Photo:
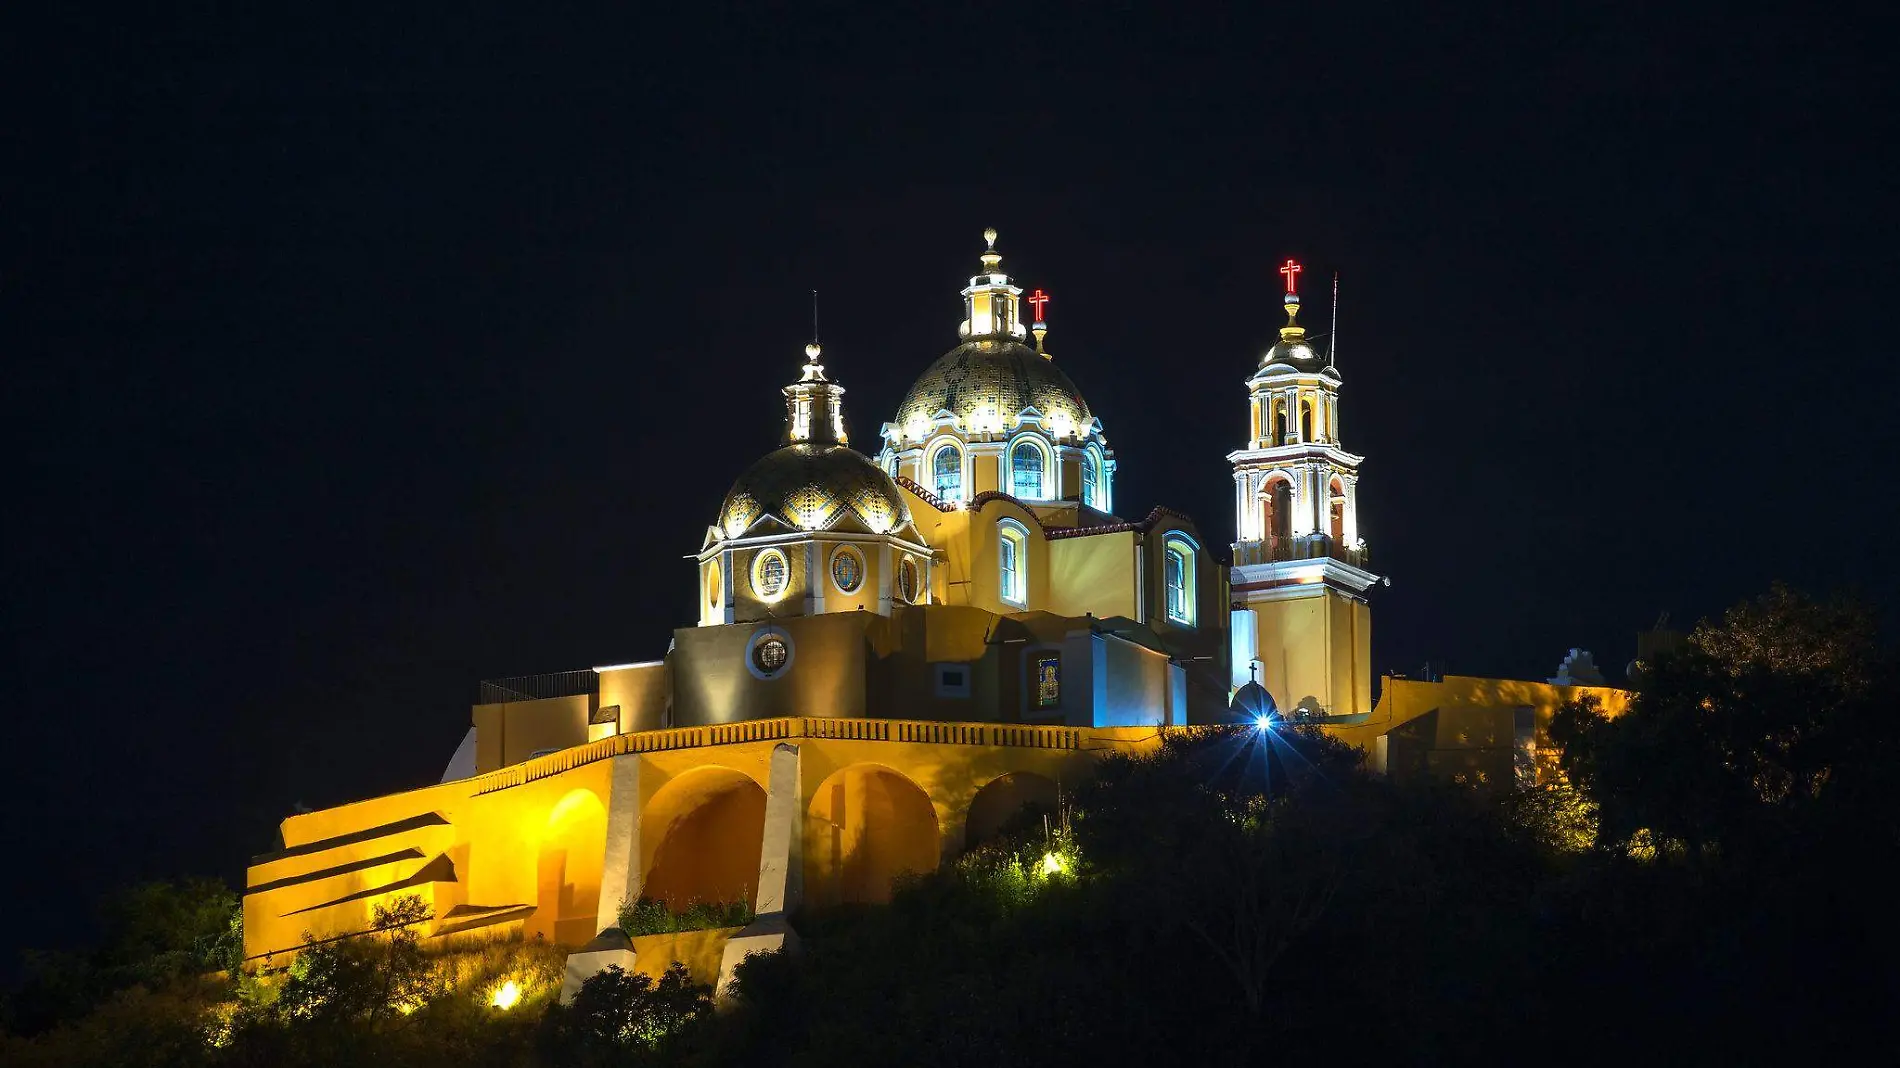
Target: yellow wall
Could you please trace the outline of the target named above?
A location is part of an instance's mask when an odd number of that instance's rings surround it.
[[[1386,769],[1395,775],[1423,774],[1473,785],[1502,786],[1510,780],[1517,737],[1517,711],[1529,709],[1534,727],[1532,742],[1539,767],[1546,770],[1555,750],[1547,732],[1552,715],[1566,703],[1591,695],[1611,715],[1622,714],[1632,695],[1614,687],[1559,686],[1538,682],[1448,675],[1438,682],[1385,677],[1377,707],[1359,723],[1326,725],[1329,733],[1370,751],[1383,748]]]
[[[519,931],[578,946],[592,937],[600,900],[614,755],[634,753],[639,761],[641,871],[673,883],[666,896],[723,897],[734,873],[756,873],[769,759],[780,738],[799,744],[802,764],[799,810],[807,814],[804,876],[824,900],[878,898],[892,873],[929,867],[963,849],[966,814],[981,788],[1012,772],[1073,784],[1103,752],[1153,746],[1157,732],[867,720],[803,720],[627,734],[477,777],[287,818],[282,825],[288,855],[259,858],[250,869],[244,907],[247,957],[283,964],[308,932],[320,939],[365,931],[372,903],[415,892],[433,908],[430,933],[469,929],[470,917],[503,917],[483,930],[496,934]],[[668,854],[694,840],[716,844],[702,857],[683,847],[670,868]]]
[[[585,694],[561,698],[474,705],[471,719],[477,731],[476,764],[479,773],[524,760],[536,751],[565,749],[588,741],[590,715],[595,703],[594,696]]]
[[[598,702],[601,708],[617,705],[621,708],[618,727],[620,732],[633,732],[660,728],[665,725],[664,717],[668,701],[668,678],[666,665],[662,660],[600,672]]]
[[[600,889],[601,852],[609,794],[608,763],[601,760],[507,789],[496,789],[494,773],[287,818],[281,825],[286,851],[258,858],[249,870],[244,904],[246,951],[251,956],[295,950],[306,932],[319,939],[360,932],[368,927],[372,905],[414,893],[431,906],[438,928],[455,922],[460,907],[526,911],[526,931],[562,941],[591,938]],[[538,759],[501,773],[562,766],[568,753]],[[497,930],[522,929],[523,916]]]
[[[1312,697],[1334,715],[1352,715],[1372,710],[1370,659],[1370,613],[1366,602],[1316,582],[1309,595],[1274,601],[1254,601],[1247,606],[1257,617],[1255,656],[1261,661],[1261,683],[1269,690],[1280,710],[1291,712],[1304,698]]]
[[[1131,530],[1049,541],[1050,595],[1048,610],[1062,615],[1079,616],[1090,613],[1099,617],[1122,616],[1137,618],[1138,596],[1136,581],[1137,532]]]

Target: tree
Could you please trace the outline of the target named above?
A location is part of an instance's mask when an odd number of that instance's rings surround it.
[[[1588,700],[1561,709],[1550,729],[1569,779],[1601,807],[1601,839],[1614,846],[1642,837],[1678,844],[1697,857],[1719,848],[1743,848],[1781,835],[1846,783],[1846,793],[1865,792],[1895,749],[1889,717],[1876,714],[1876,690],[1886,674],[1877,654],[1871,615],[1865,607],[1849,601],[1817,602],[1778,583],[1766,596],[1732,607],[1719,621],[1698,623],[1684,649],[1651,666],[1626,713],[1612,718]]]
[[[711,1010],[711,988],[694,982],[684,963],[675,961],[656,982],[651,976],[611,966],[584,981],[571,1006],[566,1010],[565,1029],[568,1040],[584,1052],[609,1053],[616,1049],[655,1050],[689,1021]]]
[[[406,895],[372,909],[371,933],[319,943],[306,934],[304,947],[292,965],[276,1006],[292,1022],[338,1023],[347,1021],[375,1024],[415,1011],[440,989],[415,927],[431,918],[429,910],[417,895]]]

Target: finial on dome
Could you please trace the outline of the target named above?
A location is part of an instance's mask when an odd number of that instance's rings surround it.
[[[816,341],[806,344],[804,351],[809,362],[817,362],[821,353],[820,345]]]
[[[983,233],[987,249],[993,251],[996,240],[998,236],[998,232],[993,228],[986,228]]]

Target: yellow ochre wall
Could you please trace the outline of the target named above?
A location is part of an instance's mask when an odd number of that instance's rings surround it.
[[[434,912],[430,933],[467,928],[471,917],[497,917],[492,933],[516,931],[578,946],[592,937],[599,908],[615,754],[638,753],[639,871],[658,877],[671,861],[672,898],[729,899],[734,873],[750,873],[754,892],[770,758],[780,739],[799,746],[801,769],[797,811],[804,815],[804,876],[808,901],[883,900],[895,872],[931,867],[965,847],[966,816],[983,787],[1013,773],[1009,789],[1020,792],[1025,782],[1072,785],[1102,753],[1151,747],[1160,735],[1152,729],[1089,729],[867,720],[778,720],[732,728],[689,728],[620,736],[474,778],[290,817],[281,825],[290,856],[258,858],[250,870],[244,904],[246,955],[256,963],[282,964],[308,934],[320,940],[365,931],[372,905],[401,894],[418,893]],[[712,846],[707,857],[668,847],[673,834],[686,836],[672,845]],[[742,733],[760,740],[716,743]]]
[[[1609,715],[1618,715],[1627,709],[1632,693],[1609,686],[1561,686],[1540,682],[1447,675],[1436,682],[1385,677],[1377,707],[1359,723],[1327,724],[1326,731],[1375,755],[1374,769],[1399,774],[1422,773],[1475,785],[1503,785],[1501,778],[1508,776],[1517,733],[1516,712],[1529,709],[1534,731],[1532,742],[1543,775],[1556,750],[1548,735],[1549,720],[1562,705],[1588,696],[1595,698]]]
[[[1370,661],[1370,609],[1364,601],[1320,584],[1312,585],[1312,595],[1275,601],[1255,601],[1246,607],[1257,615],[1255,656],[1261,661],[1261,681],[1282,711],[1291,711],[1302,699],[1312,696],[1336,716],[1372,711]]]

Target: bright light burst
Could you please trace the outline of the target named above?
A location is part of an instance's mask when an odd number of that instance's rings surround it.
[[[1041,865],[1041,872],[1045,877],[1062,873],[1064,869],[1062,858],[1055,851],[1045,852]]]
[[[516,981],[510,979],[498,986],[491,996],[491,1006],[504,1011],[511,1009],[520,1001],[522,994],[521,988]]]

